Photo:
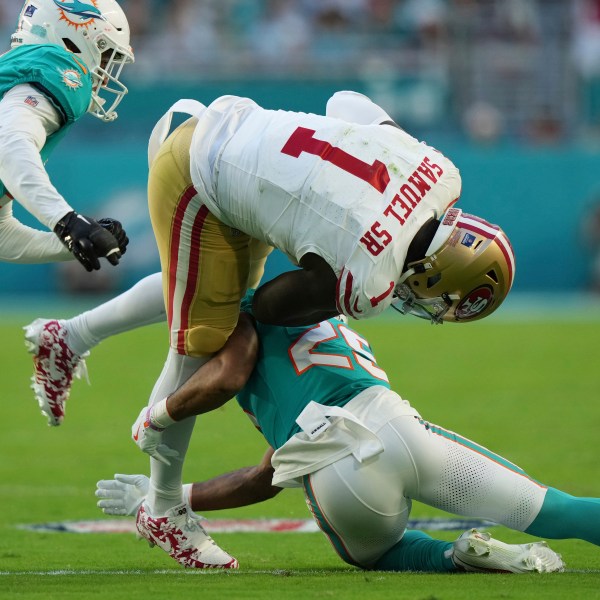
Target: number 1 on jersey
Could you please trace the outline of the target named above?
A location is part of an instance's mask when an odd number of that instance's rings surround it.
[[[389,173],[385,164],[376,159],[371,165],[334,146],[328,142],[314,138],[316,131],[299,126],[288,139],[281,152],[287,155],[297,158],[304,152],[315,155],[362,180],[368,183],[382,194],[390,181]]]

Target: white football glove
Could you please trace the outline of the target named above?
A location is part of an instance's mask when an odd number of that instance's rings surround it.
[[[115,474],[115,480],[102,480],[97,482],[96,496],[103,499],[97,502],[97,506],[102,509],[103,513],[111,515],[132,516],[136,515],[148,492],[149,484],[149,478],[143,475],[133,475]]]
[[[132,427],[132,439],[141,450],[163,463],[170,466],[171,463],[169,459],[179,457],[179,452],[162,443],[162,433],[164,429],[158,428],[150,422],[150,407],[144,407]]]

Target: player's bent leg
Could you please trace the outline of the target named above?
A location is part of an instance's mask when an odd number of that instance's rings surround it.
[[[395,473],[389,470],[389,461],[383,459],[385,452],[370,460],[367,464],[359,463],[351,454],[315,472],[303,477],[303,486],[308,506],[319,527],[329,540],[337,554],[346,562],[355,566],[371,569],[383,554],[402,539],[410,511],[410,500],[404,497],[403,490]]]
[[[170,346],[182,355],[197,356],[214,353],[222,347],[237,323],[240,301],[248,287],[251,267],[254,274],[262,271],[268,252],[256,244],[251,245],[251,237],[222,223],[211,214],[192,184],[189,165],[189,150],[196,120],[191,119],[175,130],[161,147],[150,169],[149,180],[149,206],[152,223],[159,250],[163,277],[163,288],[171,337]]]
[[[88,377],[85,360],[90,350],[106,338],[147,325],[164,321],[166,317],[162,292],[161,273],[156,273],[141,280],[127,291],[100,305],[68,320],[38,319],[25,327],[25,343],[28,350],[33,355],[34,367],[32,387],[43,414],[47,416],[50,425],[60,425],[64,418],[66,405],[74,378]]]
[[[221,349],[237,324],[240,303],[248,286],[250,266],[250,237],[223,224],[202,206],[199,210],[200,218],[196,222],[195,234],[189,238],[181,234],[178,255],[170,259],[168,272],[177,276],[168,278],[167,301],[171,334],[171,347],[181,354],[196,356],[214,353]]]
[[[547,488],[527,475],[522,469],[500,456],[464,437],[416,417],[394,419],[390,423],[404,443],[417,470],[419,483],[417,487],[408,486],[408,494],[414,499],[454,514],[486,519],[519,531],[525,531],[532,522],[542,506]]]
[[[148,325],[166,321],[166,315],[162,290],[162,280],[161,273],[155,273],[140,280],[129,289],[108,301],[66,321],[65,326],[69,332],[70,345],[80,354],[91,349],[107,338]]]
[[[25,342],[27,351],[33,355],[34,370],[31,386],[42,413],[47,418],[49,426],[59,426],[65,418],[66,403],[69,397],[73,378],[87,377],[87,371],[85,361],[86,353],[77,354],[70,344],[69,333],[63,320],[37,319],[25,327]]]

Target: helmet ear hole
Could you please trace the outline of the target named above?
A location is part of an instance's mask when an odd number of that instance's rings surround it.
[[[66,49],[73,53],[77,54],[81,54],[81,50],[79,48],[71,39],[67,38],[62,38],[63,44],[65,45]]]
[[[441,273],[437,273],[427,279],[427,287],[428,289],[432,287],[440,281],[442,277]]]
[[[487,272],[487,276],[489,277],[497,284],[499,283],[499,279],[496,272],[497,271],[491,270]]]

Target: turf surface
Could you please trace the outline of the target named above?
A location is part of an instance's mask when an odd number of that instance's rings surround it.
[[[551,541],[550,545],[564,556],[567,573],[538,576],[457,575],[363,572],[347,567],[334,553],[322,534],[217,534],[214,538],[241,561],[240,572],[189,572],[178,567],[169,557],[126,534],[95,534],[35,533],[16,529],[16,524],[101,518],[93,494],[96,481],[118,472],[147,472],[147,461],[129,439],[129,430],[162,367],[166,340],[162,326],[150,327],[107,340],[94,350],[88,362],[92,386],[76,381],[65,424],[58,428],[47,428],[29,389],[30,359],[23,347],[21,326],[38,314],[25,314],[0,321],[3,416],[0,473],[0,598],[145,598],[155,593],[159,598],[195,594],[204,598],[410,598],[425,600],[470,598],[600,598],[600,549],[580,541]],[[599,322],[491,319],[478,325],[434,327],[411,319],[362,323],[356,328],[370,339],[381,366],[386,369],[396,390],[415,405],[426,419],[467,436],[512,460],[535,478],[578,496],[599,496],[600,407]],[[260,460],[265,444],[234,402],[199,420],[186,465],[186,480],[205,478]],[[212,514],[218,518],[309,517],[300,491],[286,490],[272,501],[246,508]],[[496,527],[492,534],[508,542],[526,542],[532,537]],[[441,512],[416,504],[412,516],[443,516]],[[431,533],[451,541],[458,532]]]

